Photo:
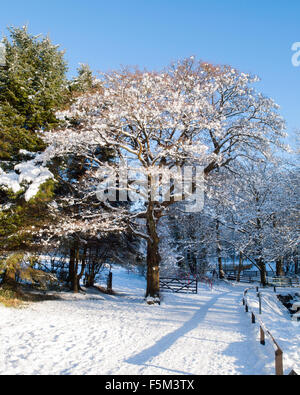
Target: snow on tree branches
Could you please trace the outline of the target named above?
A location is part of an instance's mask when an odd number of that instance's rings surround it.
[[[59,115],[66,122],[65,127],[45,135],[45,141],[50,144],[51,155],[56,156],[76,155],[84,158],[93,173],[92,179],[101,181],[103,176],[97,169],[104,164],[97,157],[99,149],[111,149],[117,158],[132,161],[140,167],[140,171],[148,176],[155,167],[160,170],[191,165],[202,165],[206,177],[213,177],[215,169],[230,167],[237,158],[251,158],[254,154],[266,157],[270,155],[272,143],[281,147],[284,134],[284,123],[278,112],[278,106],[270,99],[256,92],[251,85],[259,80],[229,67],[218,67],[203,63],[197,63],[193,57],[174,64],[161,72],[152,72],[126,69],[102,75],[102,88],[97,91],[85,94],[78,98],[70,108]],[[147,242],[148,283],[146,296],[157,298],[159,294],[159,236],[157,232],[157,224],[164,212],[176,199],[155,201],[149,193],[135,218],[145,220],[146,233],[139,233]],[[170,192],[174,194],[174,183]]]

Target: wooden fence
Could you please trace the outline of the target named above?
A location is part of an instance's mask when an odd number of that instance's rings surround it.
[[[183,279],[177,278],[171,278],[164,277],[160,278],[160,289],[161,291],[178,293],[193,293],[197,294],[198,290],[198,288],[197,279],[181,278]]]
[[[267,277],[267,285],[279,287],[299,287],[300,283],[299,278],[279,277],[273,276],[275,277]],[[241,274],[240,277],[240,282],[243,283],[249,283],[260,282],[260,278],[250,275],[245,274]],[[233,281],[237,281],[237,275],[235,274],[227,274],[226,276],[227,280]]]
[[[257,279],[255,277],[246,275],[240,275],[240,282],[243,283],[253,283],[257,281]],[[233,281],[237,281],[237,278],[238,276],[234,274],[230,274],[226,275],[227,280]]]
[[[300,286],[300,283],[299,278],[295,278],[279,277],[274,277],[269,279],[268,280],[268,284],[273,286],[280,287],[295,287]]]
[[[275,375],[284,375],[283,362],[283,352],[281,348],[269,330],[265,326],[261,319],[255,315],[255,314],[249,306],[248,300],[247,298],[247,294],[250,289],[255,289],[255,287],[249,288],[244,291],[243,304],[245,307],[245,311],[251,313],[251,321],[254,325],[257,321],[260,327],[260,344],[265,346],[265,339],[267,334],[273,346],[275,354]],[[298,375],[293,369],[288,375]]]

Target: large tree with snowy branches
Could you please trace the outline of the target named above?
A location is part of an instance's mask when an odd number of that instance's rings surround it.
[[[221,167],[229,167],[238,158],[244,157],[251,158],[254,152],[267,156],[272,143],[279,145],[284,134],[284,124],[275,103],[254,90],[252,86],[258,79],[228,67],[219,67],[197,62],[192,57],[174,64],[161,72],[122,70],[108,73],[102,76],[102,90],[79,97],[69,110],[60,115],[68,122],[65,128],[48,134],[47,141],[52,143],[51,147],[53,154],[65,155],[74,152],[90,161],[93,165],[95,179],[102,180],[104,175],[95,168],[103,165],[94,153],[101,147],[108,147],[114,150],[117,156],[124,159],[131,158],[148,178],[185,165],[201,165],[204,169],[205,177],[213,177],[214,171]],[[178,199],[174,194],[174,182],[170,184],[170,198],[153,199],[151,192],[144,196],[144,205],[131,217],[145,220],[146,232],[137,232],[147,240],[147,297],[159,298],[159,236],[157,230],[158,221],[164,215],[167,208]]]

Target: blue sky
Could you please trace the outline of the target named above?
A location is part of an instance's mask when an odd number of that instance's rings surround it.
[[[104,71],[124,65],[136,65],[150,69],[158,69],[177,59],[193,55],[200,59],[217,64],[229,64],[243,71],[259,75],[263,81],[256,88],[274,99],[281,107],[281,112],[287,122],[289,133],[300,126],[300,68],[293,67],[291,60],[293,53],[290,48],[294,42],[300,42],[300,0],[294,0],[130,0],[15,0],[0,2],[0,34],[6,34],[6,27],[12,25],[18,26],[28,24],[30,32],[49,34],[53,42],[58,43],[65,50],[70,69],[69,75],[74,75],[79,63],[89,63],[92,69]]]

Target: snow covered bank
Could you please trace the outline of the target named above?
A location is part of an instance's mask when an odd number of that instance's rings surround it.
[[[16,310],[0,307],[0,338],[1,342],[0,367],[0,374],[227,374],[274,374],[273,359],[273,350],[271,346],[262,347],[256,339],[256,330],[245,314],[241,301],[244,287],[240,285],[236,286],[224,285],[216,287],[212,291],[204,285],[200,285],[198,295],[175,294],[165,294],[161,306],[150,306],[144,303],[145,280],[139,276],[121,269],[114,269],[113,286],[118,295],[86,294],[74,298],[71,294],[63,295],[63,300],[32,304],[26,309]]]
[[[289,288],[278,288],[275,294],[272,288],[270,289],[259,289],[262,295],[262,314],[258,315],[259,309],[259,303],[256,291],[251,289],[248,293],[248,301],[253,312],[257,314],[279,344],[283,351],[283,361],[285,374],[288,374],[293,368],[299,375],[300,371],[300,322],[293,321],[289,312],[278,299],[276,295],[279,294],[289,294]],[[295,292],[295,288],[290,290],[291,291]]]

